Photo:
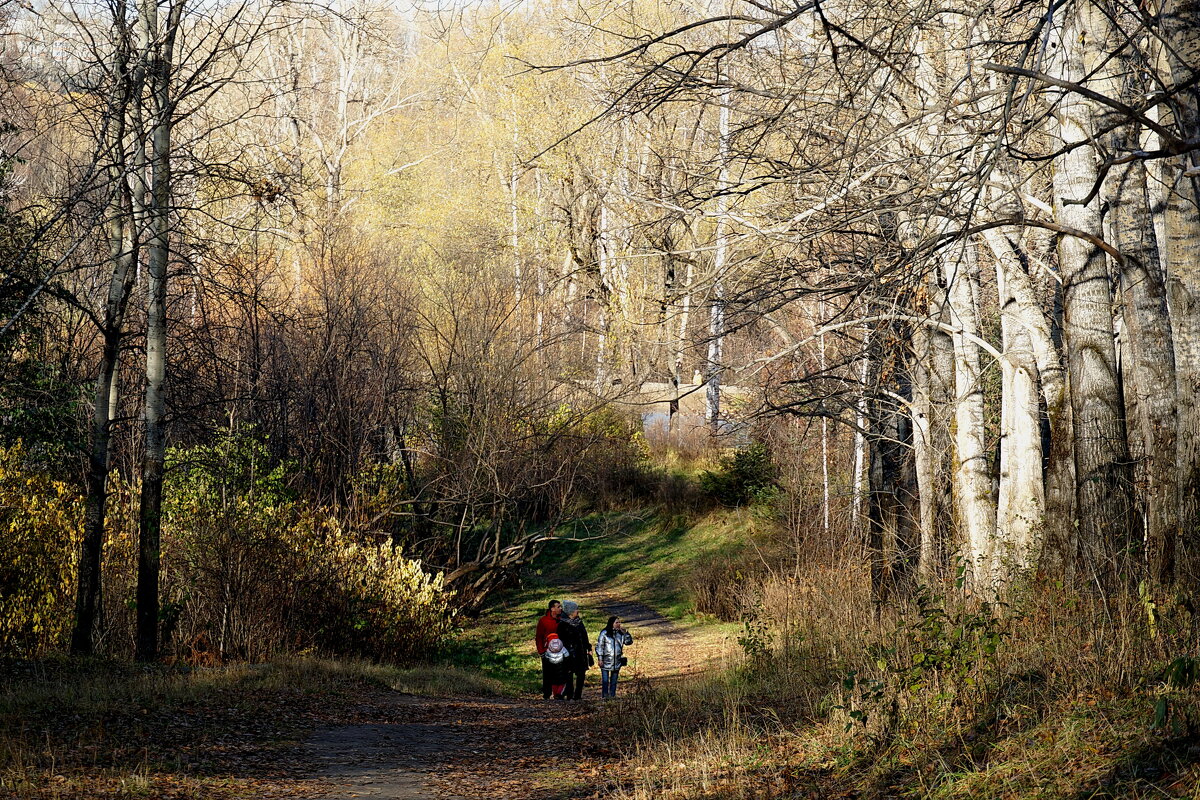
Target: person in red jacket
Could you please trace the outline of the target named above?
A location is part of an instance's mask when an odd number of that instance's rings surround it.
[[[546,614],[540,618],[537,624],[535,639],[536,649],[540,657],[546,653],[547,640],[551,633],[557,635],[558,619],[561,613],[561,603],[557,600],[551,600],[548,605]],[[545,659],[541,659],[543,668],[543,699],[550,699],[552,692],[552,676],[547,668]]]

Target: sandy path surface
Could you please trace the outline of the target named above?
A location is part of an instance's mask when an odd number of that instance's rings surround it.
[[[695,674],[720,657],[720,651],[707,647],[688,631],[648,606],[636,601],[614,597],[602,587],[572,587],[562,594],[578,601],[587,623],[590,638],[593,642],[610,615],[617,615],[634,639],[634,644],[625,649],[630,665],[621,672],[620,681],[629,685],[645,682],[655,683]]]

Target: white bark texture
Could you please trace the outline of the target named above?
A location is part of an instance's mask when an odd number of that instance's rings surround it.
[[[1064,293],[1064,333],[1070,382],[1074,436],[1080,553],[1088,578],[1110,583],[1125,566],[1132,520],[1127,450],[1113,330],[1113,299],[1105,253],[1095,242],[1068,234],[1060,239],[1058,254]],[[1098,180],[1097,152],[1091,142],[1072,148],[1056,160],[1053,176],[1056,217],[1064,226],[1097,237],[1103,235],[1097,201],[1084,205]],[[1099,14],[1086,3],[1074,8],[1062,30],[1056,66],[1062,79],[1078,82],[1084,75],[1089,53],[1100,57],[1095,30],[1104,27]],[[1069,91],[1062,96],[1055,116],[1058,139],[1064,143],[1088,142],[1093,124],[1093,102]]]
[[[1179,522],[1194,578],[1196,569],[1197,531],[1200,527],[1200,176],[1184,177],[1185,170],[1200,166],[1198,154],[1193,152],[1164,163],[1169,192],[1164,216],[1165,240],[1161,243],[1170,315],[1173,326],[1173,344],[1177,383],[1178,413],[1177,462],[1180,505]],[[1184,140],[1200,139],[1200,88],[1193,82],[1200,59],[1200,0],[1165,0],[1160,11],[1162,45],[1161,58],[1173,83],[1178,86],[1191,85],[1178,91],[1171,106],[1175,111],[1175,127]]]
[[[996,528],[996,510],[992,498],[992,481],[986,443],[984,394],[981,379],[981,356],[979,347],[974,341],[979,335],[978,303],[979,297],[979,268],[977,258],[968,243],[960,243],[947,251],[942,265],[947,292],[949,319],[956,331],[953,336],[955,372],[954,487],[958,525],[971,581],[977,591],[988,593],[994,589],[993,544]]]

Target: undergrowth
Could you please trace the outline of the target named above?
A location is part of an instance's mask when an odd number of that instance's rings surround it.
[[[1056,591],[1039,590],[993,604],[952,601],[930,592],[916,595],[899,611],[877,610],[869,603],[865,575],[833,569],[808,574],[801,580],[773,581],[763,589],[759,611],[745,616],[740,665],[696,682],[641,694],[617,712],[630,733],[630,765],[616,795],[627,798],[1063,798],[1200,798],[1200,661],[1197,657],[1198,622],[1188,602],[1150,609],[1135,596],[1119,603]]]

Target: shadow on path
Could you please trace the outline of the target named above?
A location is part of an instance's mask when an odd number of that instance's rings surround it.
[[[306,796],[330,800],[377,798],[383,800],[521,798],[536,800],[563,800],[594,795],[601,764],[611,749],[599,739],[576,738],[582,749],[578,758],[566,759],[554,744],[588,729],[586,718],[593,712],[590,704],[483,698],[417,698],[395,694],[379,694],[345,723],[317,729],[304,748],[314,773],[315,793]]]
[[[332,800],[375,798],[382,800],[415,800],[434,797],[444,800],[564,800],[596,796],[604,788],[603,767],[615,757],[614,732],[597,716],[599,671],[589,670],[583,703],[485,698],[422,698],[383,692],[369,697],[342,723],[317,729],[304,748],[314,779],[304,796]],[[573,586],[563,593],[580,601],[592,642],[611,614],[623,618],[636,643],[626,650],[631,660],[621,679],[630,684],[675,680],[701,670],[713,661],[712,644],[702,644],[688,631],[642,603],[611,597],[599,586]],[[560,748],[570,742],[569,754]]]

